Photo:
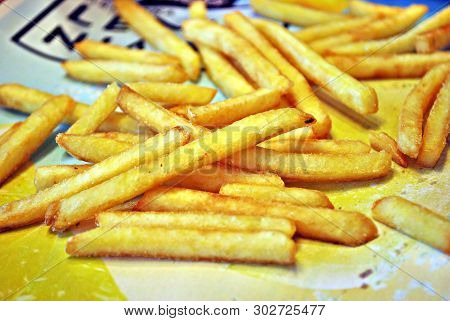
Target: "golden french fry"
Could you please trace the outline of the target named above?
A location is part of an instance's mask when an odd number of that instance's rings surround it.
[[[0,86],[0,105],[26,113],[31,113],[40,107],[45,102],[54,96],[48,93],[16,84],[4,84]],[[99,131],[107,132],[112,131],[136,133],[138,132],[138,123],[133,119],[127,115],[122,113],[112,113],[99,128]],[[82,103],[76,102],[75,106],[70,113],[66,116],[64,121],[70,124],[74,123],[77,120],[88,110],[89,106]]]
[[[303,140],[288,140],[270,141],[263,147],[280,152],[289,153],[316,154],[353,154],[370,153],[370,147],[366,144],[357,140],[343,140],[309,139]]]
[[[207,9],[205,1],[201,0],[195,0],[189,4],[189,9],[188,7],[189,13],[189,17],[193,19],[207,19]]]
[[[213,48],[222,52],[233,59],[238,65],[259,87],[279,90],[283,93],[287,91],[290,87],[290,83],[285,77],[281,75],[275,67],[269,62],[248,42],[230,30],[216,23],[202,19],[189,19],[183,23],[182,27],[184,36],[189,40],[194,42],[213,47]]]
[[[277,0],[280,1],[300,5],[320,10],[327,11],[336,12],[340,12],[347,7],[347,4],[345,0],[344,1],[340,0],[323,0],[319,1],[315,0]]]
[[[94,83],[107,83],[115,81],[126,82],[146,81],[159,82],[168,82],[181,83],[187,80],[186,73],[178,65],[160,65],[130,62],[107,60],[74,60],[62,62],[62,66],[70,77],[82,81]]]
[[[243,95],[255,91],[252,86],[235,68],[221,53],[211,48],[201,44],[197,44],[202,60],[208,75],[211,80],[222,92],[226,97],[233,97]]]
[[[365,180],[377,178],[385,176],[389,173],[391,166],[391,159],[390,155],[384,152],[342,155],[332,154],[298,154],[282,153],[275,151],[261,148],[237,153],[231,157],[229,161],[231,165],[246,169],[253,171],[267,171],[275,173],[281,177],[292,181],[315,182],[339,182]]]
[[[450,52],[436,52],[431,54],[408,54],[367,56],[327,56],[326,59],[331,63],[343,71],[358,79],[379,78],[415,78],[422,77],[431,69],[437,65],[444,63],[450,63]]]
[[[1,134],[0,135],[0,145],[1,145],[7,142],[20,126],[21,126],[22,122],[17,122],[10,126],[6,131]]]
[[[415,48],[418,53],[430,53],[440,49],[442,49],[450,45],[450,24],[447,24],[438,28],[425,32],[416,36],[415,43]]]
[[[147,161],[149,162],[165,153],[168,153],[179,146],[188,142],[189,136],[184,130],[177,128],[169,132],[165,135],[158,135],[149,139],[142,144],[134,146],[122,153],[111,157],[93,166],[80,174],[67,179],[52,187],[39,192],[24,199],[13,202],[0,207],[0,228],[9,228],[21,226],[43,220],[48,207],[55,202],[91,187]],[[53,217],[50,211],[46,217],[49,223]]]
[[[308,26],[339,20],[347,19],[347,16],[341,14],[322,11],[294,4],[286,3],[270,0],[250,0],[250,4],[255,11],[260,14],[267,17],[302,26]]]
[[[442,215],[436,213],[420,205],[397,196],[390,196],[381,199],[375,202],[372,209],[374,219],[383,223],[416,239],[434,247],[450,255],[450,222]]]
[[[184,41],[180,38],[172,31],[159,22],[153,14],[138,4],[133,0],[114,0],[114,5],[119,15],[135,32],[141,36],[154,47],[168,54],[175,56],[180,60],[183,67],[191,80],[195,80],[200,76],[201,63],[198,54]]]
[[[268,186],[246,184],[234,183],[228,183],[230,184],[223,185],[220,190],[220,194],[224,195],[240,197],[249,197],[256,200],[284,202],[302,206],[319,207],[334,208],[332,204],[326,195],[320,191],[301,188],[290,187]]]
[[[52,166],[40,166],[36,168],[34,181],[37,191],[43,190],[63,181],[64,180],[85,171],[91,167],[90,165],[54,165]]]
[[[49,211],[56,219],[53,225],[53,230],[63,230],[80,221],[91,217],[97,213],[122,203],[139,195],[151,188],[156,187],[182,174],[191,172],[202,167],[221,160],[234,153],[252,146],[269,137],[304,125],[302,115],[296,110],[290,108],[273,110],[250,116],[231,125],[213,132],[208,132],[190,143],[177,149],[160,160],[140,166],[114,177],[107,181],[56,203]]]
[[[148,50],[132,49],[124,47],[118,45],[108,44],[100,41],[96,41],[87,39],[75,44],[75,50],[85,59],[111,60],[133,62],[153,64],[178,64],[181,62],[176,58],[169,55],[156,52],[152,52]]]
[[[343,73],[336,67],[328,63],[327,61],[297,39],[286,29],[274,23],[255,19],[253,21],[260,31],[267,36],[270,41],[286,56],[288,60],[310,80],[329,91],[333,96],[356,111],[362,114],[366,114],[375,113],[378,108],[377,96],[373,89],[361,83],[347,74]]]
[[[295,221],[298,234],[304,237],[329,242],[333,242],[353,246],[361,245],[377,237],[377,229],[373,222],[368,218],[360,213],[334,210],[326,208],[315,208],[271,201],[254,200],[246,197],[242,198],[198,191],[179,188],[173,188],[169,190],[158,188],[145,193],[135,208],[141,211],[182,211],[205,210],[212,212],[219,212],[238,215],[249,215],[279,217]]]
[[[435,67],[428,72],[420,81],[409,94],[401,108],[399,116],[398,131],[398,137],[397,141],[400,151],[412,158],[417,158],[422,140],[422,128],[423,118],[431,106],[447,75],[450,71],[450,64],[444,64]]]
[[[301,127],[303,128],[298,128],[283,134],[276,136],[261,143],[256,146],[260,147],[270,149],[273,143],[273,146],[281,146],[287,144],[293,144],[295,145],[297,141],[300,141],[308,139],[312,139],[317,138],[314,131],[313,131],[312,127]]]
[[[450,74],[447,74],[446,79],[440,90],[427,118],[424,129],[423,137],[417,160],[417,164],[424,167],[434,167],[438,161],[446,144],[446,139],[449,131],[450,111]]]
[[[396,141],[384,132],[380,132],[370,131],[369,134],[369,138],[370,144],[376,151],[380,151],[384,150],[391,155],[393,161],[399,165],[406,168],[409,165],[405,156],[398,148]]]
[[[213,88],[203,87],[191,84],[162,83],[148,82],[142,82],[138,83],[131,83],[125,84],[130,88],[146,98],[156,102],[174,105],[186,104],[193,105],[206,105],[213,99],[217,92],[217,90]]]
[[[246,232],[259,231],[275,231],[285,234],[291,238],[295,232],[295,226],[292,221],[286,219],[260,216],[262,217],[247,215],[232,215],[199,211],[185,212],[181,213],[177,212],[113,212],[109,211],[100,213],[96,217],[97,222],[100,227],[139,227],[154,228],[156,227],[174,229],[214,230],[223,231],[239,231]]]
[[[128,143],[132,145],[133,144],[137,144],[141,141],[146,139],[150,137],[136,135],[128,133],[114,132],[101,132],[97,133],[93,133],[85,136],[100,138],[104,138],[116,140],[116,141]]]
[[[14,131],[7,141],[0,145],[0,184],[2,183],[22,165],[26,162],[29,158],[41,145],[52,132],[55,127],[62,121],[65,115],[73,109],[74,103],[70,97],[62,95],[50,99],[34,112],[17,128]]]
[[[324,109],[323,103],[319,100],[302,74],[286,60],[254,26],[248,19],[239,12],[224,15],[225,24],[241,36],[254,45],[267,60],[277,67],[280,72],[293,83],[288,93],[288,97],[292,103],[294,107],[298,108],[303,111],[312,115],[316,119],[316,123],[312,125],[314,131],[318,137],[326,137],[331,129],[331,122],[330,118]]]
[[[295,263],[295,255],[296,249],[295,242],[285,235],[281,233],[269,231],[255,232],[204,231],[185,229],[150,228],[130,227],[122,228],[99,228],[71,237],[67,243],[66,252],[72,256],[135,256],[165,259],[190,260],[200,260],[224,262],[268,263],[272,264],[289,265]]]
[[[370,16],[380,18],[387,17],[401,13],[404,9],[400,7],[390,6],[377,4],[365,1],[356,0],[352,0],[349,4],[349,14],[356,16]]]

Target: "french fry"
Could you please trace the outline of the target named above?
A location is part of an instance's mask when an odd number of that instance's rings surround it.
[[[66,252],[72,256],[126,256],[197,261],[201,260],[225,262],[268,263],[273,264],[290,265],[295,263],[295,256],[296,248],[295,243],[288,237],[281,233],[268,231],[258,232],[236,232],[214,231],[203,231],[184,229],[125,227],[127,228],[99,228],[71,237],[66,245]]]
[[[54,96],[48,93],[16,84],[4,84],[0,86],[0,105],[17,110],[24,113],[31,113],[40,107],[41,105]],[[139,127],[137,122],[126,114],[113,112],[98,129],[99,131],[108,132],[113,131],[122,132],[137,133]],[[65,117],[64,122],[71,124],[80,118],[88,110],[89,106],[82,103],[76,102],[75,106],[69,114]]]
[[[188,7],[189,13],[189,17],[193,19],[207,19],[207,9],[205,1],[201,0],[195,0],[189,4],[189,9]]]
[[[90,165],[54,165],[52,166],[40,166],[36,168],[34,181],[37,191],[41,191],[63,181],[64,180],[85,171],[91,167]]]
[[[182,23],[182,28],[184,36],[191,41],[212,47],[233,59],[236,63],[259,87],[273,89],[277,89],[284,93],[290,88],[290,82],[283,76],[279,73],[277,69],[260,54],[252,45],[242,38],[237,35],[232,31],[216,23],[202,19],[190,19]]]
[[[298,154],[282,153],[267,149],[259,149],[246,151],[233,155],[229,160],[230,164],[237,167],[254,171],[267,171],[275,173],[284,179],[292,181],[313,182],[340,182],[366,180],[377,178],[385,176],[389,173],[391,166],[391,160],[390,155],[384,152],[343,155],[329,154]]]
[[[396,141],[384,132],[380,132],[370,131],[369,136],[370,145],[377,151],[381,151],[383,150],[390,154],[392,158],[392,160],[402,167],[406,168],[408,165],[407,159],[403,153],[399,151]]]
[[[217,90],[213,88],[203,87],[191,84],[162,83],[148,82],[142,82],[138,83],[128,83],[127,86],[141,95],[150,100],[157,102],[173,105],[187,104],[192,105],[206,105],[213,99],[217,92]]]
[[[369,153],[371,148],[366,144],[357,140],[337,140],[315,139],[306,139],[304,140],[282,140],[269,142],[263,147],[280,152],[289,153],[316,154],[335,154],[339,155]]]
[[[134,31],[145,39],[149,43],[156,48],[168,54],[176,57],[180,60],[183,67],[191,80],[197,80],[200,74],[201,64],[198,54],[185,42],[172,31],[159,22],[150,12],[138,4],[133,0],[114,0],[114,5],[119,15]]]
[[[415,43],[415,48],[418,53],[429,53],[445,48],[450,45],[450,24],[448,24],[438,28],[425,32],[416,36]]]
[[[120,90],[116,83],[112,83],[106,88],[100,96],[86,112],[83,116],[76,121],[65,133],[70,134],[85,135],[93,133],[116,108],[116,99]]]
[[[142,138],[148,138],[150,137],[141,136],[128,133],[114,132],[101,132],[97,133],[93,133],[85,136],[100,138],[104,138],[111,139],[121,142],[132,144],[130,145],[139,143]]]
[[[233,97],[242,95],[255,91],[252,86],[235,68],[221,53],[213,49],[197,43],[197,46],[208,75],[211,80],[222,92],[226,97]]]
[[[57,201],[70,196],[104,181],[147,161],[149,162],[165,153],[167,153],[181,145],[187,143],[189,136],[184,130],[177,128],[169,132],[165,135],[158,135],[150,138],[142,144],[136,145],[122,153],[111,157],[93,166],[87,170],[77,175],[67,179],[49,188],[21,200],[6,204],[0,208],[0,229],[22,226],[43,220],[47,209],[50,205]],[[45,217],[48,223],[52,221],[53,216],[49,214]]]
[[[373,89],[359,82],[352,77],[342,72],[336,67],[330,64],[323,58],[308,47],[299,41],[286,29],[274,23],[260,20],[253,20],[258,29],[285,55],[287,59],[309,79],[318,85],[326,89],[336,98],[361,114],[366,114],[375,113],[378,108],[377,96]],[[351,91],[347,90],[351,87]]]
[[[416,239],[440,250],[450,255],[450,222],[442,215],[436,213],[420,205],[397,196],[390,196],[381,199],[375,202],[372,209],[374,219],[383,223]]]
[[[428,72],[420,81],[409,94],[401,108],[399,116],[398,129],[398,136],[397,143],[401,152],[413,158],[417,158],[422,141],[422,130],[423,118],[431,106],[447,75],[450,71],[450,64],[444,64],[435,67]]]
[[[349,14],[356,16],[370,16],[380,18],[388,17],[394,15],[401,13],[404,8],[377,4],[365,1],[356,0],[352,0],[349,4]]]
[[[63,118],[74,106],[73,100],[67,96],[62,95],[53,98],[44,103],[39,109],[34,112],[17,128],[14,131],[7,141],[0,145],[0,184],[2,183],[18,169],[22,165],[26,162],[29,158],[41,145]]]
[[[113,212],[109,211],[100,213],[96,216],[97,224],[101,227],[141,227],[152,228],[156,227],[174,229],[214,230],[221,231],[240,231],[244,232],[261,231],[275,231],[285,234],[291,238],[295,232],[295,226],[292,221],[282,218],[264,217],[260,217],[248,215],[230,215],[218,213],[212,213],[200,211],[185,212],[181,213],[177,212]]]
[[[262,88],[248,94],[228,99],[218,102],[203,106],[193,107],[189,107],[187,111],[187,115],[191,122],[201,126],[212,127],[222,127],[245,117],[272,109],[278,106],[280,102],[281,95],[280,91],[276,90]]]
[[[295,4],[301,5],[303,6],[312,8],[325,11],[337,12],[341,12],[342,10],[346,8],[347,4],[346,1],[338,0],[323,0],[319,1],[315,0],[277,0],[280,1]]]
[[[21,126],[22,122],[17,122],[10,126],[6,131],[1,134],[0,135],[0,146],[8,141],[11,137],[17,130],[20,126]]]
[[[65,199],[57,203],[49,209],[49,215],[56,218],[52,228],[56,230],[63,230],[80,221],[91,217],[97,213],[113,207],[137,196],[150,189],[158,186],[182,174],[191,172],[197,169],[221,160],[236,152],[253,146],[265,139],[284,131],[288,131],[294,128],[303,126],[303,116],[297,111],[290,108],[273,110],[250,116],[231,125],[213,132],[207,132],[199,138],[186,145],[179,148],[158,161],[132,169],[109,180]]]
[[[251,215],[286,218],[295,222],[298,235],[303,237],[353,246],[361,245],[377,237],[377,230],[373,222],[368,218],[360,213],[334,210],[326,208],[315,208],[278,202],[256,200],[246,197],[242,198],[179,188],[173,188],[169,190],[158,188],[145,193],[138,203],[135,210],[146,211],[183,211],[206,210],[212,212],[219,212],[237,215]]]
[[[222,186],[219,194],[224,195],[240,197],[249,197],[256,200],[284,202],[302,206],[334,208],[332,204],[326,195],[320,191],[301,188],[290,187],[266,186],[234,183],[230,183]]]
[[[431,54],[409,54],[365,56],[327,56],[326,59],[331,63],[343,71],[358,79],[383,78],[418,78],[424,75],[435,66],[444,63],[450,63],[450,52],[436,52]]]
[[[75,49],[84,59],[105,60],[110,60],[132,62],[154,64],[159,64],[163,65],[168,64],[178,64],[181,62],[176,58],[169,55],[156,52],[152,52],[147,50],[133,49],[128,48],[117,45],[109,44],[100,41],[96,41],[87,39],[77,43],[74,45]]]
[[[330,131],[331,125],[331,120],[325,110],[322,102],[317,97],[312,90],[309,84],[302,74],[286,60],[252,24],[248,19],[239,12],[224,15],[225,24],[241,36],[254,45],[266,59],[272,63],[286,78],[290,80],[293,84],[288,93],[288,97],[294,106],[299,109],[314,116],[316,123],[312,125],[314,131],[318,137],[326,137]]]
[[[417,164],[424,167],[434,167],[438,161],[446,144],[446,139],[449,131],[450,111],[450,74],[447,74],[446,79],[440,90],[427,118],[424,129],[423,137],[417,160]]]
[[[348,19],[345,15],[317,10],[299,5],[293,4],[270,0],[250,0],[250,3],[253,9],[258,13],[264,16],[275,19],[301,26],[307,26],[319,24],[334,21]]]
[[[178,65],[156,65],[141,63],[106,60],[70,60],[62,63],[62,66],[65,70],[68,76],[81,81],[95,83],[108,83],[116,81],[127,82],[147,81],[156,82],[168,82],[181,83],[187,80],[186,73]]]
[[[303,128],[298,128],[286,133],[276,136],[261,143],[257,145],[259,147],[271,149],[272,144],[276,148],[283,145],[287,144],[291,145],[292,144],[296,145],[296,141],[299,141],[307,139],[313,139],[318,138],[311,127],[301,127]]]

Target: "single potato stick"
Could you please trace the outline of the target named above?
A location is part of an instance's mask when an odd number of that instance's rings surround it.
[[[98,256],[102,257],[116,256],[121,257],[126,256],[197,261],[202,260],[220,262],[236,262],[290,265],[295,263],[295,257],[296,249],[295,242],[285,235],[281,233],[269,231],[250,232],[203,231],[188,229],[170,229],[162,228],[120,227],[118,228],[99,228],[71,237],[66,245],[66,252],[72,256],[87,257]]]
[[[134,146],[124,152],[111,157],[93,166],[89,169],[60,183],[21,200],[6,204],[0,207],[0,229],[16,227],[38,222],[43,220],[47,209],[52,203],[72,195],[106,180],[147,161],[149,162],[165,153],[168,153],[183,144],[187,143],[190,137],[184,130],[177,128],[164,135],[158,135],[150,138],[142,144]],[[53,217],[50,212],[46,217],[47,222],[51,222]]]
[[[8,141],[11,137],[17,130],[20,126],[21,126],[22,122],[19,122],[12,124],[6,131],[1,134],[0,135],[0,146]]]
[[[419,78],[426,74],[431,69],[437,65],[444,63],[450,63],[450,52],[436,52],[431,54],[408,54],[388,55],[360,56],[326,56],[327,61],[331,63],[343,71],[358,79],[383,78]]]
[[[24,113],[31,113],[37,109],[50,98],[54,97],[53,95],[45,92],[30,88],[17,84],[4,84],[0,86],[0,105],[17,110]],[[128,115],[114,112],[103,123],[98,130],[100,131],[107,132],[113,131],[122,132],[137,133],[139,128],[138,123]],[[88,110],[89,106],[82,103],[76,102],[75,106],[69,114],[65,117],[64,122],[72,124],[81,117]]]
[[[306,139],[304,140],[288,140],[270,141],[263,147],[280,152],[291,153],[314,154],[340,154],[344,155],[349,154],[353,154],[370,153],[370,147],[366,144],[357,140],[338,140],[316,139]]]
[[[41,191],[61,182],[66,179],[76,175],[89,169],[92,165],[53,165],[51,166],[40,166],[36,168],[34,181],[37,191]]]
[[[442,85],[447,75],[450,71],[450,64],[442,64],[431,69],[410,92],[400,110],[398,126],[398,136],[397,143],[401,152],[412,158],[417,158],[422,141],[422,125],[424,116],[432,105],[434,100]]]
[[[96,217],[97,224],[101,227],[141,227],[152,228],[157,227],[173,229],[182,229],[207,230],[252,232],[253,231],[275,231],[285,234],[289,237],[293,236],[295,232],[295,226],[292,221],[281,218],[250,216],[252,215],[231,215],[219,213],[212,213],[200,211],[185,212],[181,213],[177,212],[108,212],[99,213]]]
[[[219,194],[224,195],[240,197],[249,197],[256,200],[284,202],[302,206],[334,208],[332,204],[326,195],[320,191],[301,188],[289,187],[268,186],[234,183],[230,183],[222,186]]]
[[[164,83],[148,82],[139,82],[137,83],[131,83],[125,84],[130,88],[146,98],[153,101],[173,105],[178,105],[182,104],[191,105],[206,105],[213,99],[217,92],[217,90],[213,88],[204,87],[191,84]]]
[[[0,185],[29,159],[29,158],[44,142],[52,132],[55,127],[63,120],[64,116],[72,110],[74,106],[74,102],[69,96],[61,95],[50,99],[34,112],[17,128],[14,131],[7,141],[0,145]]]
[[[374,219],[383,223],[416,239],[434,247],[450,255],[450,222],[442,215],[436,213],[420,205],[397,196],[390,196],[381,199],[375,202],[372,209]]]
[[[180,64],[180,61],[176,58],[169,55],[156,52],[152,52],[148,50],[132,49],[117,45],[110,44],[99,41],[87,39],[76,43],[74,46],[76,51],[85,59],[91,59],[123,61],[153,64],[159,64],[163,65],[170,64]]]
[[[281,177],[290,181],[313,182],[340,182],[366,180],[382,177],[387,175],[391,168],[391,156],[385,152],[341,155],[333,154],[299,154],[283,153],[267,149],[261,149],[255,150],[250,150],[235,154],[229,159],[229,163],[234,166],[252,171],[267,171],[275,173]]]
[[[394,15],[401,13],[404,8],[377,4],[365,1],[355,0],[351,0],[349,4],[349,14],[356,16],[370,16],[378,18],[382,18]]]
[[[199,51],[208,76],[211,80],[221,91],[226,97],[233,97],[243,95],[254,91],[254,89],[250,83],[239,72],[221,53],[211,48],[200,44],[196,44]]]
[[[189,17],[193,19],[207,19],[207,9],[205,1],[201,0],[195,0],[189,4],[189,9],[188,7],[189,13]]]
[[[438,161],[446,144],[446,139],[449,131],[450,111],[450,74],[447,74],[446,79],[440,90],[427,118],[424,129],[422,142],[417,159],[417,164],[424,167],[434,167]]]
[[[49,211],[56,219],[52,228],[56,230],[64,230],[80,221],[91,217],[97,213],[113,207],[133,198],[152,188],[156,187],[182,174],[188,173],[205,166],[221,160],[243,149],[249,148],[270,137],[303,125],[303,117],[299,112],[293,109],[288,108],[269,111],[255,115],[250,116],[231,125],[213,132],[208,132],[190,143],[179,148],[158,161],[134,168],[107,181],[56,203]]]
[[[290,88],[290,82],[283,76],[279,73],[277,69],[260,54],[252,45],[232,31],[216,23],[202,19],[190,19],[182,23],[183,35],[189,40],[209,46],[223,53],[233,59],[236,63],[259,87],[273,89],[277,89],[284,93]]]
[[[405,168],[409,165],[405,156],[398,148],[396,141],[387,134],[385,132],[381,132],[369,131],[369,138],[370,144],[375,151],[380,151],[384,150],[391,155],[393,161],[399,165]]]
[[[299,5],[270,0],[250,0],[250,3],[255,12],[267,17],[302,26],[307,26],[319,24],[334,21],[347,19],[347,16],[337,13],[332,13],[301,6]]]
[[[347,74],[343,73],[336,67],[330,64],[323,58],[298,40],[286,29],[274,23],[260,20],[253,20],[258,29],[281,51],[294,66],[298,69],[310,80],[329,91],[333,96],[354,110],[362,114],[368,114],[375,113],[378,109],[377,95],[373,89],[361,83]]]
[[[181,83],[187,80],[186,74],[181,67],[172,64],[168,65],[162,65],[108,60],[71,60],[61,63],[68,76],[81,81],[95,83],[108,83],[116,81],[127,82],[147,81],[156,82],[168,82]]]
[[[429,53],[445,48],[450,45],[450,23],[440,27],[423,33],[416,36],[415,43],[415,48],[418,53]]]
[[[131,144],[137,144],[142,141],[142,139],[146,140],[144,139],[150,138],[143,135],[136,135],[128,133],[114,132],[101,132],[97,133],[93,133],[85,136],[92,137],[101,138],[112,139],[121,142],[123,142]]]
[[[334,210],[326,208],[314,208],[306,206],[299,206],[280,202],[256,200],[246,197],[242,198],[198,191],[179,188],[168,189],[158,188],[146,192],[136,206],[136,210],[145,211],[183,211],[206,210],[212,212],[219,212],[237,215],[252,215],[284,218],[295,221],[297,232],[300,236],[313,239],[353,246],[361,245],[377,237],[377,229],[373,222],[368,218],[360,213]]]
[[[180,60],[183,67],[191,80],[197,80],[200,74],[201,68],[201,63],[198,54],[184,41],[176,35],[173,31],[161,24],[153,14],[138,4],[133,0],[114,0],[114,5],[120,17],[138,34],[154,47],[168,54],[176,57]]]

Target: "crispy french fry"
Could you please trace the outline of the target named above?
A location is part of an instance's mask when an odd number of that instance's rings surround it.
[[[291,153],[314,154],[353,154],[370,153],[370,147],[366,144],[357,140],[343,140],[309,139],[303,140],[288,140],[270,141],[263,147],[280,152]]]
[[[109,211],[100,213],[96,217],[97,222],[100,227],[116,226],[119,227],[143,227],[152,228],[156,227],[174,229],[214,230],[221,231],[240,231],[244,232],[261,231],[275,231],[285,234],[291,238],[295,232],[295,226],[292,221],[286,219],[260,216],[262,217],[247,215],[231,215],[219,213],[212,213],[200,211],[185,212],[181,213],[177,212],[113,212]]]
[[[104,181],[147,161],[149,162],[165,153],[168,153],[179,146],[188,142],[189,136],[184,130],[177,128],[169,132],[165,135],[158,135],[150,138],[142,144],[136,145],[122,153],[111,157],[93,166],[89,169],[77,175],[67,179],[58,184],[37,193],[24,199],[10,203],[0,207],[0,228],[9,228],[21,226],[44,220],[43,219],[47,209],[51,204],[59,200],[70,196]],[[49,223],[53,217],[50,212],[46,218]]]
[[[85,171],[91,167],[90,165],[54,165],[52,166],[40,166],[36,168],[34,181],[37,191],[43,190],[63,181],[64,180]]]
[[[422,140],[422,128],[423,118],[431,106],[447,75],[450,71],[450,64],[444,64],[435,67],[427,73],[408,95],[400,111],[398,126],[398,137],[397,141],[400,151],[412,158],[417,158]]]
[[[87,136],[91,137],[102,138],[113,139],[120,142],[123,142],[131,144],[135,144],[139,143],[141,139],[146,139],[150,137],[141,136],[128,133],[114,132],[101,132],[99,133],[93,133]]]
[[[450,111],[450,74],[447,74],[446,79],[440,90],[427,118],[424,129],[423,137],[417,160],[417,164],[424,167],[434,167],[438,161],[446,144],[446,139],[449,131]]]
[[[181,62],[176,58],[169,55],[156,52],[152,52],[147,50],[133,49],[128,48],[117,45],[109,44],[100,41],[96,41],[87,39],[76,43],[74,47],[80,53],[83,58],[88,59],[111,60],[155,64],[159,64],[163,65],[168,64],[178,64]]]
[[[267,17],[302,26],[308,26],[339,20],[347,19],[347,16],[341,14],[322,11],[294,4],[286,3],[270,0],[251,0],[250,3],[253,9],[260,14]]]
[[[222,127],[245,117],[272,109],[278,106],[280,102],[281,94],[279,90],[267,89],[263,88],[248,94],[228,99],[218,102],[203,106],[193,107],[189,107],[187,111],[187,115],[191,122],[201,126],[212,127]]]
[[[11,137],[21,125],[23,123],[21,122],[17,122],[10,126],[6,131],[1,134],[0,135],[0,146],[8,141]]]
[[[323,0],[319,1],[315,0],[278,0],[278,1],[296,4],[316,9],[326,11],[336,12],[340,12],[347,7],[347,1],[343,0]]]
[[[123,228],[100,228],[79,234],[69,239],[65,251],[72,256],[138,256],[143,257],[197,261],[202,260],[224,262],[267,263],[274,264],[289,265],[295,263],[295,257],[296,247],[294,242],[284,234],[270,231],[252,232],[198,231],[200,230],[155,228],[127,227]]]
[[[266,186],[234,183],[230,183],[222,186],[219,194],[224,195],[240,197],[249,197],[256,200],[284,202],[302,206],[319,207],[334,208],[332,204],[326,195],[320,191],[301,188],[290,187]]]
[[[393,161],[399,165],[406,168],[409,165],[405,156],[398,148],[396,141],[384,132],[380,132],[370,131],[369,134],[369,138],[370,144],[376,151],[380,151],[384,150],[391,155]]]
[[[201,66],[199,55],[184,41],[180,38],[172,31],[159,22],[150,12],[132,0],[114,0],[114,6],[120,16],[135,32],[141,36],[154,47],[168,54],[175,56],[180,60],[183,67],[191,80],[195,80],[199,77]]]
[[[181,83],[187,80],[186,73],[178,65],[156,65],[141,63],[106,60],[74,60],[62,62],[62,66],[70,77],[82,81],[94,83],[109,83],[114,81],[129,82],[145,81],[160,82],[168,82]]]
[[[202,19],[191,19],[184,22],[182,26],[184,36],[191,41],[212,47],[217,50],[232,58],[236,63],[259,87],[279,90],[283,93],[287,91],[290,87],[290,82],[283,76],[279,73],[277,69],[260,54],[252,45],[232,31],[216,23]]]
[[[415,43],[415,48],[418,53],[430,53],[440,49],[442,49],[450,45],[450,24],[448,24],[437,28],[423,33],[416,36]]]
[[[255,19],[253,21],[260,31],[267,36],[270,41],[285,55],[287,59],[309,79],[318,85],[323,87],[329,91],[333,96],[359,113],[366,114],[375,113],[378,108],[377,96],[373,89],[359,82],[352,77],[342,72],[336,67],[330,64],[315,52],[295,38],[288,30],[274,23]]]
[[[80,118],[68,129],[66,133],[69,134],[85,135],[93,133],[107,118],[116,108],[116,99],[120,90],[116,83],[112,83],[106,88],[100,96],[81,118]]]
[[[386,17],[398,14],[402,12],[403,8],[399,7],[383,5],[373,3],[365,1],[356,0],[352,0],[349,4],[349,11],[351,15],[358,16],[370,16],[380,18]]]
[[[327,56],[326,59],[331,63],[343,71],[358,79],[379,78],[415,78],[422,77],[427,72],[435,66],[444,63],[450,63],[450,52],[437,52],[430,54],[408,54],[367,56]]]
[[[192,105],[206,105],[213,99],[217,92],[217,90],[213,88],[203,87],[191,84],[162,83],[148,82],[141,82],[139,83],[128,83],[127,86],[146,98],[153,101],[173,105],[187,104]]]
[[[254,171],[267,171],[275,173],[284,179],[292,181],[315,182],[339,182],[365,180],[377,178],[385,176],[389,173],[391,166],[391,159],[390,155],[384,152],[343,155],[329,154],[298,154],[282,153],[267,149],[260,149],[246,151],[233,155],[229,161],[233,166]]]
[[[330,118],[324,109],[323,103],[319,100],[312,90],[309,84],[302,74],[286,60],[252,24],[248,19],[239,12],[234,12],[224,16],[225,24],[241,36],[254,45],[266,59],[272,63],[285,77],[291,81],[293,85],[288,92],[288,96],[294,107],[299,109],[314,116],[316,123],[312,125],[314,131],[318,137],[327,137],[331,127],[331,122]]]
[[[390,196],[381,199],[375,202],[372,209],[374,219],[383,223],[416,239],[434,247],[450,255],[450,222],[442,215],[436,213],[420,205],[397,196]]]
[[[0,105],[26,113],[31,113],[37,109],[49,99],[53,97],[51,94],[17,84],[4,84],[0,86]],[[99,131],[109,132],[114,131],[122,132],[137,133],[139,127],[137,122],[126,114],[120,113],[112,113],[99,128]],[[89,106],[82,103],[76,102],[75,106],[70,113],[66,116],[64,121],[70,124],[74,123],[77,120],[88,110]]]
[[[189,17],[193,19],[207,19],[207,9],[205,1],[201,0],[195,0],[189,4],[189,9],[188,7],[189,13]]]
[[[186,145],[179,148],[158,161],[132,169],[109,180],[56,203],[49,211],[56,219],[53,225],[53,230],[63,230],[80,221],[91,217],[97,213],[122,203],[139,195],[147,190],[158,186],[184,173],[188,173],[202,167],[221,160],[238,151],[252,146],[269,137],[304,125],[302,116],[298,111],[289,108],[273,110],[250,116],[231,125],[213,132],[207,132],[199,138]]]
[[[361,245],[377,237],[377,230],[373,222],[368,218],[360,213],[334,210],[326,208],[315,208],[304,206],[298,206],[279,202],[255,200],[247,197],[242,198],[198,191],[179,188],[173,188],[169,190],[158,188],[145,193],[135,208],[141,211],[182,211],[205,210],[212,212],[220,212],[239,215],[253,215],[286,218],[295,221],[298,234],[304,237],[330,242],[334,242],[351,246]]]
[[[29,158],[40,146],[51,133],[56,126],[61,122],[65,115],[73,109],[74,103],[70,97],[62,95],[50,99],[34,112],[17,128],[14,131],[7,141],[0,145],[0,185],[22,165],[26,162]]]
[[[235,68],[221,53],[211,48],[201,44],[197,44],[202,60],[208,75],[211,80],[222,92],[226,97],[233,97],[243,95],[255,91],[252,86]]]

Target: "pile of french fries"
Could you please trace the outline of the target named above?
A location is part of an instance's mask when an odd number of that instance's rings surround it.
[[[139,35],[161,52],[131,49],[86,39],[74,46],[84,60],[64,62],[62,66],[70,77],[83,81],[110,84],[90,107],[64,95],[56,96],[17,84],[0,84],[0,105],[31,114],[25,121],[15,124],[0,137],[0,185],[22,166],[60,123],[71,124],[67,131],[56,136],[56,143],[75,158],[88,163],[81,165],[55,165],[38,167],[35,176],[36,194],[0,207],[0,229],[6,230],[44,221],[54,233],[64,231],[85,222],[99,226],[69,238],[66,251],[73,256],[135,256],[172,259],[281,264],[295,264],[296,246],[294,236],[349,246],[362,245],[378,237],[378,229],[370,218],[360,213],[335,209],[322,191],[285,186],[285,182],[346,182],[384,177],[391,172],[391,160],[404,167],[408,166],[407,156],[415,158],[420,166],[434,167],[444,148],[449,127],[450,54],[438,50],[448,45],[449,7],[413,26],[427,11],[427,7],[416,5],[405,8],[377,6],[361,1],[350,1],[350,14],[340,14],[341,6],[333,2],[252,0],[253,9],[263,15],[308,28],[293,32],[272,21],[249,18],[238,12],[225,14],[224,25],[208,20],[205,2],[196,0],[189,7],[190,18],[182,24],[183,37],[194,44],[197,50],[164,26],[148,11],[132,0],[115,0],[114,5],[121,18]],[[311,84],[317,85],[358,114],[372,114],[378,111],[377,93],[358,78],[423,77],[409,95],[400,113],[398,143],[384,132],[369,132],[370,146],[362,141],[330,139],[331,120],[327,112],[328,106],[316,96]],[[376,202],[373,209],[375,219],[448,253],[450,249],[450,223],[445,217],[393,195]],[[203,64],[211,80],[228,99],[213,103],[217,89],[182,83],[198,79]],[[429,113],[422,134],[422,123],[429,109]]]

